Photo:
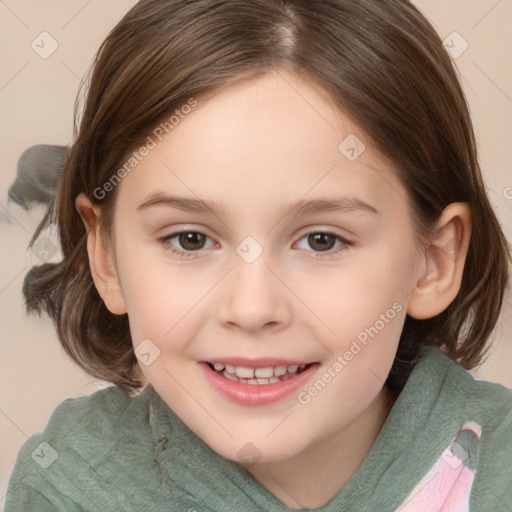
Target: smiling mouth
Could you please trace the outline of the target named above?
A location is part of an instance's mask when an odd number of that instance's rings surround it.
[[[234,366],[229,364],[217,363],[213,364],[208,362],[208,366],[219,375],[230,381],[245,384],[252,384],[257,385],[272,384],[284,381],[295,377],[310,367],[315,363],[296,365],[286,365],[270,366],[258,368],[252,368],[241,366]]]

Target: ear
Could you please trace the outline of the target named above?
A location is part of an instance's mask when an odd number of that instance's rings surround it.
[[[91,202],[89,198],[82,193],[77,198],[75,202],[76,208],[84,223],[87,233],[87,250],[92,277],[98,292],[111,313],[118,315],[126,314],[127,310],[125,301],[115,265],[113,247],[108,243],[100,226],[100,218],[101,210]]]
[[[460,289],[472,229],[471,212],[467,203],[452,203],[443,211],[434,236],[425,250],[425,272],[410,296],[406,312],[412,317],[419,320],[431,318],[439,314],[449,306],[457,295]]]

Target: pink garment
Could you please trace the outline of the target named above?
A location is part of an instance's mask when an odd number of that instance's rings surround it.
[[[475,475],[475,470],[471,468],[471,454],[474,453],[481,437],[481,426],[474,422],[467,422],[462,427],[431,469],[424,477],[396,512],[469,512],[470,495]]]

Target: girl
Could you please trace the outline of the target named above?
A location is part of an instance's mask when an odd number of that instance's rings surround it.
[[[57,223],[64,261],[33,268],[23,284],[28,311],[49,312],[68,355],[90,374],[115,385],[90,396],[63,401],[42,433],[30,438],[20,452],[9,486],[5,511],[284,511],[293,509],[375,511],[509,511],[512,506],[512,478],[506,468],[512,456],[512,392],[499,385],[475,381],[467,371],[481,362],[504,299],[510,251],[484,190],[469,111],[453,65],[436,32],[414,6],[404,0],[250,0],[142,0],[113,29],[97,55],[86,102],[55,201],[40,228]]]

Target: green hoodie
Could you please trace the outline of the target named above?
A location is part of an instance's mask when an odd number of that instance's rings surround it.
[[[159,396],[149,384],[140,395],[132,399],[119,387],[110,387],[88,396],[64,401],[53,413],[44,432],[32,436],[21,449],[9,484],[5,512],[122,512],[182,511],[187,512],[286,512],[292,511],[250,475],[244,467],[217,454],[190,430]],[[512,391],[500,385],[476,380],[435,347],[424,347],[421,357],[391,411],[377,439],[362,463],[346,485],[324,506],[313,510],[325,512],[351,511],[402,512],[512,512]]]

